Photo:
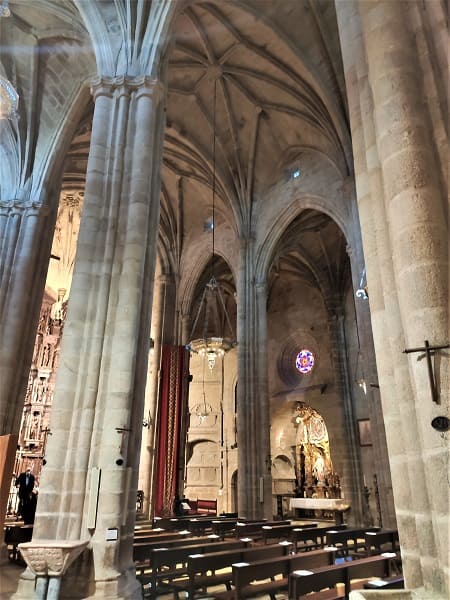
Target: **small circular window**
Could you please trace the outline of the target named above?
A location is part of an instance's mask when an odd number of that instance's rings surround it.
[[[315,359],[314,355],[309,349],[303,349],[297,354],[295,363],[298,371],[303,374],[309,374],[313,368],[315,363]]]

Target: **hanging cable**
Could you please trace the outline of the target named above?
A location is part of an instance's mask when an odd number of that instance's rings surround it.
[[[217,91],[217,78],[214,81],[213,106],[213,138],[212,155],[213,163],[212,186],[212,249],[211,272],[211,279],[214,280],[214,264],[215,242],[215,204],[216,182],[216,113]]]

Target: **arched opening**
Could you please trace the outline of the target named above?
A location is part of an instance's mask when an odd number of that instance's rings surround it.
[[[229,512],[233,500],[230,491],[231,470],[236,466],[235,429],[235,405],[234,386],[230,383],[235,379],[236,365],[236,349],[231,349],[223,356],[216,359],[213,367],[209,362],[207,356],[195,351],[191,352],[190,363],[190,375],[192,379],[189,388],[188,409],[189,417],[186,435],[187,449],[184,480],[184,494],[191,499],[218,500],[218,512]],[[235,288],[232,274],[226,262],[220,256],[213,256],[206,265],[198,280],[194,290],[189,324],[190,338],[200,340],[206,337],[231,338],[234,334],[236,323],[236,311]],[[211,306],[202,306],[203,293],[212,273],[219,284],[223,303],[213,298]]]
[[[281,236],[274,250],[269,276],[268,312],[269,364],[268,370],[271,399],[271,456],[283,456],[292,464],[290,476],[278,477],[272,466],[273,488],[274,496],[298,496],[312,498],[337,498],[344,496],[352,507],[352,519],[359,520],[363,511],[361,466],[361,452],[356,433],[358,416],[368,414],[369,409],[366,397],[356,382],[355,366],[357,362],[359,346],[350,264],[346,249],[346,240],[341,230],[329,216],[312,209],[305,209],[294,218]]]
[[[79,231],[84,199],[84,189],[90,138],[93,106],[89,101],[83,115],[75,132],[63,165],[63,173],[50,256],[29,374],[14,466],[13,475],[7,507],[7,515],[17,516],[19,504],[18,491],[15,485],[15,476],[30,469],[35,479],[34,493],[38,494],[42,467],[47,463],[46,450],[48,438],[51,434],[50,419],[62,340],[69,301]]]

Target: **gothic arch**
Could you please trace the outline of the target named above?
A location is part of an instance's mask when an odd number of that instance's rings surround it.
[[[292,222],[306,209],[313,209],[330,217],[338,226],[343,233],[346,239],[348,239],[348,230],[351,224],[337,211],[333,209],[329,201],[322,197],[309,194],[305,195],[300,194],[296,197],[296,201],[292,203],[282,211],[278,217],[273,223],[271,228],[260,247],[258,253],[256,264],[256,281],[265,281],[273,258],[276,246],[282,238],[288,226]]]

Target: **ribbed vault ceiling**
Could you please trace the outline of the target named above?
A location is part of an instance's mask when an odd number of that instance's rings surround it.
[[[204,230],[204,224],[211,216],[213,169],[213,142],[215,130],[216,228],[218,237],[223,226],[241,236],[252,231],[269,190],[282,178],[304,150],[314,149],[329,157],[345,177],[351,170],[350,138],[347,123],[344,84],[334,6],[331,0],[224,0],[188,3],[173,25],[167,61],[168,92],[162,176],[161,243],[162,255],[175,272],[183,268],[182,253],[190,243],[203,243],[205,252],[210,252],[211,238]],[[33,93],[35,108],[27,115],[23,112],[19,126],[31,126],[31,112],[50,106],[46,90],[52,82],[40,77],[42,87],[29,90],[30,70],[22,74],[20,44],[34,36],[40,41],[36,48],[40,76],[59,52],[81,53],[73,69],[90,69],[94,64],[87,32],[75,3],[68,0],[34,0],[32,4],[21,0],[12,0],[13,18],[1,24],[5,43],[11,46],[17,39],[16,64],[5,64],[21,86],[22,102],[27,102],[26,94]],[[319,285],[319,273],[326,279],[342,257],[342,235],[336,226],[330,227],[330,219],[310,214],[293,222],[275,251],[273,272],[300,273],[313,285]],[[88,155],[92,106],[88,106],[82,117],[66,161],[64,183],[67,188],[82,186]],[[306,219],[314,224],[309,234],[305,228]]]
[[[349,144],[340,56],[333,1],[294,1],[284,0],[269,2],[197,2],[187,7],[175,23],[172,46],[168,59],[167,121],[162,178],[162,233],[166,248],[176,248],[174,224],[182,206],[184,241],[201,239],[204,224],[211,215],[214,139],[215,132],[216,226],[224,222],[239,235],[254,229],[259,210],[271,187],[286,176],[286,171],[303,150],[314,149],[326,154],[345,175],[349,170]],[[275,258],[278,272],[303,274],[313,285],[320,287],[319,273],[323,274],[322,284],[332,284],[329,273],[342,259],[342,235],[336,226],[330,227],[331,219],[315,215],[312,235],[307,242],[298,222],[285,236],[295,248],[279,247]],[[326,228],[325,243],[318,233],[321,228]],[[334,251],[338,252],[338,257],[330,258]]]
[[[232,211],[238,230],[249,224],[254,208],[269,187],[281,177],[290,157],[303,148],[320,148],[345,170],[346,127],[336,67],[329,54],[339,58],[339,46],[327,50],[317,19],[322,6],[329,11],[331,2],[288,2],[236,2],[200,3],[189,6],[177,20],[173,34],[174,42],[169,58],[169,81],[163,179],[166,196],[175,196],[178,177],[183,179],[186,192],[197,198],[209,197],[203,186],[211,186],[212,156],[214,129],[216,133],[216,165],[217,187],[225,212]],[[306,53],[299,47],[294,48],[290,31],[280,31],[270,20],[274,15],[252,14],[255,7],[272,7],[277,4],[277,19],[286,26],[293,21],[297,23],[297,42],[306,36],[311,43]],[[327,16],[324,11],[322,19],[327,25]]]

